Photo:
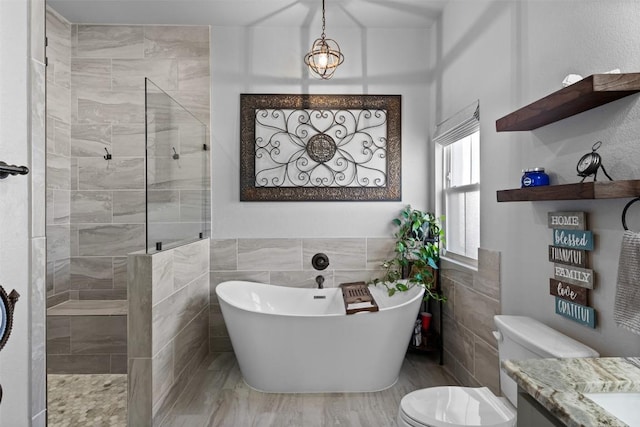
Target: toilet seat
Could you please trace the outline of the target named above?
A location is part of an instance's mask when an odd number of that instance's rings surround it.
[[[489,427],[515,427],[516,420],[515,411],[509,407],[486,387],[475,388],[467,387],[446,386],[423,389],[412,392],[403,397],[400,404],[399,418],[411,427],[464,427],[468,426]]]

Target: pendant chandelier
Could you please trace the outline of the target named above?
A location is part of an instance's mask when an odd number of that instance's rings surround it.
[[[325,1],[322,0],[322,32],[321,37],[315,40],[309,52],[305,55],[304,59],[305,63],[314,75],[322,79],[330,79],[339,65],[344,61],[344,56],[341,52],[338,44],[335,40],[326,38],[325,33]]]

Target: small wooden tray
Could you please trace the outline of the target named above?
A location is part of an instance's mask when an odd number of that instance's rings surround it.
[[[350,283],[339,284],[341,289],[345,306],[345,310],[347,315],[364,311],[375,312],[379,311],[379,308],[375,300],[371,294],[365,282],[354,282]]]

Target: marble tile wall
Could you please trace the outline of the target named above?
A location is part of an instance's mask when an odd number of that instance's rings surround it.
[[[317,287],[316,276],[320,274],[325,277],[324,287],[337,287],[341,283],[360,281],[367,281],[382,275],[380,268],[382,261],[393,257],[394,240],[390,238],[284,238],[280,239],[211,239],[210,312],[210,351],[232,351],[231,344],[215,293],[216,285],[227,280],[247,280],[282,286],[303,287]],[[320,252],[329,256],[330,266],[322,271],[315,271],[310,263],[313,255]]]
[[[69,300],[48,309],[47,318],[47,374],[127,374],[127,301],[107,301]]]
[[[161,422],[184,389],[199,365],[209,352],[209,272],[210,268],[209,239],[202,240],[151,255],[140,253],[128,255],[129,316],[128,335],[128,372],[129,376],[128,405],[129,425],[156,425]]]
[[[144,78],[148,77],[195,114],[204,124],[209,122],[209,27],[185,26],[132,26],[71,24],[49,7],[47,13],[49,44],[47,51],[49,59],[48,76],[48,166],[47,217],[49,241],[48,286],[49,306],[67,299],[126,299],[126,254],[145,248],[145,171],[144,166],[145,144]],[[164,221],[157,228],[165,231],[172,218],[161,217],[172,210],[174,200],[178,219],[188,218],[193,197],[189,194],[157,194],[150,198],[150,218]],[[107,151],[113,155],[110,161],[104,159]],[[187,208],[180,210],[182,198]],[[173,233],[185,232],[182,226]]]
[[[51,306],[69,299],[70,281],[70,193],[71,182],[70,173],[71,168],[70,145],[70,97],[71,25],[68,21],[53,10],[47,6],[46,13],[46,28],[48,43],[46,50],[48,64],[46,68],[47,93],[46,118],[46,227],[47,243],[46,286],[47,306]]]
[[[443,306],[443,318],[444,358],[445,368],[464,386],[488,386],[494,393],[499,394],[499,367],[497,343],[492,334],[494,329],[493,316],[500,313],[500,253],[480,248],[478,252],[478,268],[476,272],[444,260],[441,270],[441,283],[448,300]]]

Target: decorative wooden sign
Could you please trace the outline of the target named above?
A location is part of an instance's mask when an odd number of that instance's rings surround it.
[[[591,231],[560,229],[553,229],[553,245],[558,246],[575,249],[593,250],[594,248],[593,235]]]
[[[593,289],[595,272],[587,267],[587,251],[594,250],[594,241],[592,232],[587,230],[587,214],[583,212],[548,212],[548,227],[553,229],[553,244],[549,246],[549,261],[553,262],[554,278],[549,278],[549,293],[555,297],[555,313],[581,324],[594,328],[596,323],[595,312],[593,308],[587,306],[588,300],[588,289]]]
[[[559,263],[576,266],[583,267],[587,267],[587,253],[585,250],[566,248],[549,245],[549,261],[555,263]]]
[[[586,229],[586,212],[548,212],[548,228],[561,229],[582,230]]]
[[[582,305],[587,305],[587,289],[577,286],[566,283],[553,279],[549,279],[550,287],[550,294],[563,299]]]
[[[593,270],[572,266],[558,264],[554,264],[554,275],[555,279],[589,289],[593,289],[594,279],[594,274]]]
[[[593,308],[574,303],[558,297],[555,297],[555,313],[581,324],[594,328],[596,324],[595,311]]]

